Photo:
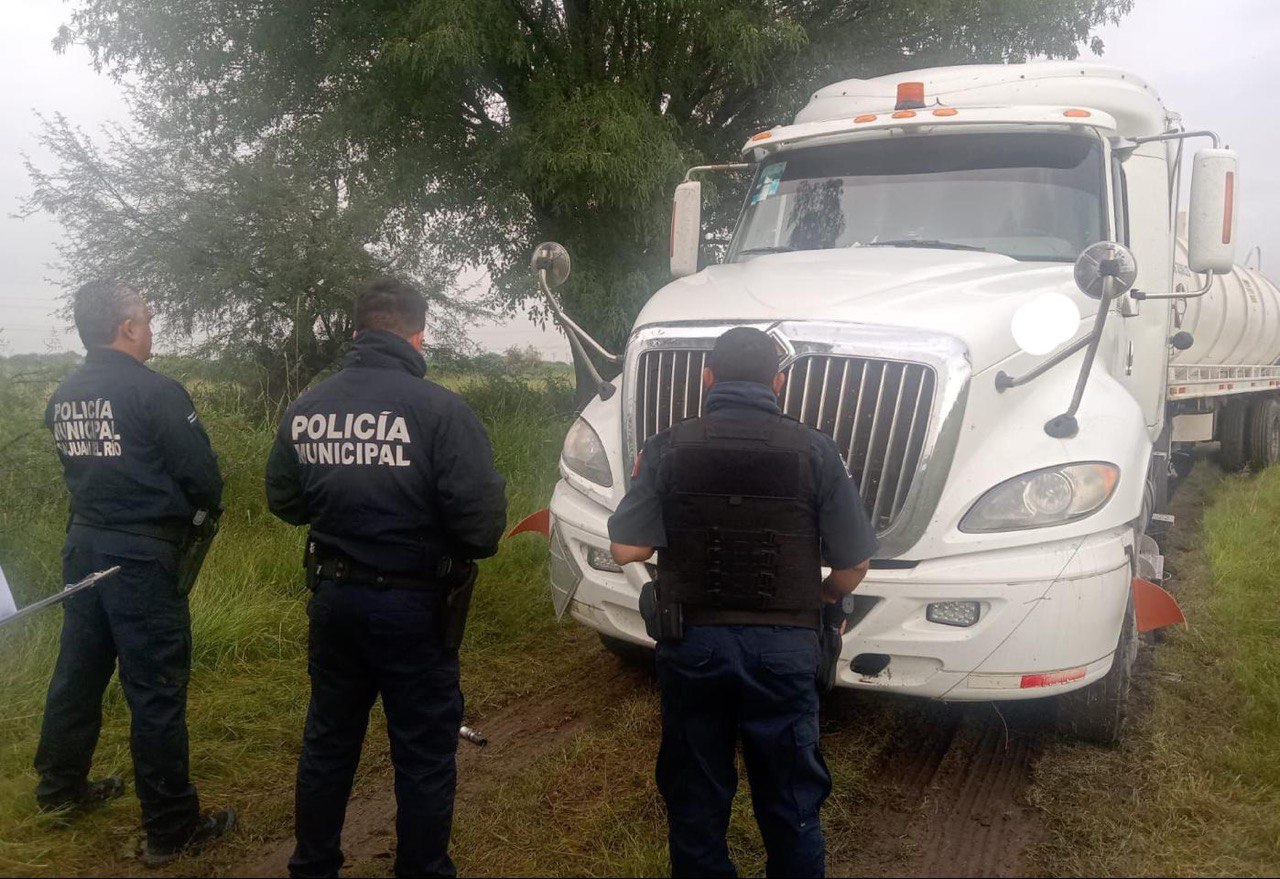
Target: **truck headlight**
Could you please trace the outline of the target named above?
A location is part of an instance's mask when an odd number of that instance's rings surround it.
[[[569,430],[564,443],[561,460],[570,471],[594,483],[604,487],[612,487],[612,477],[608,460],[602,442],[593,428],[584,419],[578,418]]]
[[[1088,516],[1102,508],[1112,495],[1118,482],[1119,470],[1114,465],[1098,462],[1087,462],[1064,465],[1030,472],[1004,482],[989,491],[978,500],[960,522],[960,531],[972,533],[1005,531],[1045,527],[1074,521]]]

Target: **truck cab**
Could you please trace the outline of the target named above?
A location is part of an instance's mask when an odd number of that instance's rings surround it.
[[[637,610],[639,589],[652,573],[648,565],[615,566],[608,555],[607,518],[626,491],[634,458],[647,439],[702,410],[701,372],[715,339],[731,326],[758,326],[776,341],[787,378],[780,402],[785,413],[833,437],[860,492],[882,545],[865,580],[846,606],[848,625],[836,681],[842,686],[961,701],[1064,696],[1064,712],[1081,736],[1108,741],[1118,737],[1139,624],[1130,586],[1159,556],[1147,533],[1167,463],[1167,421],[1178,167],[1188,134],[1143,80],[1114,67],[1069,62],[930,69],[834,84],[815,93],[793,123],[751,136],[736,167],[753,178],[724,262],[698,270],[700,193],[693,173],[677,192],[673,215],[672,280],[643,306],[628,340],[616,391],[593,399],[569,433],[551,506],[551,580],[556,606],[617,644],[651,645]],[[1211,149],[1193,217],[1192,265],[1209,275],[1223,266],[1204,229],[1233,237],[1234,159]],[[1130,261],[1128,283],[1102,298],[1089,285],[1087,252],[1108,241]]]

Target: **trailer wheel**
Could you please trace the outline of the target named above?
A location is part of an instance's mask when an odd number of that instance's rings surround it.
[[[1251,462],[1255,468],[1262,469],[1280,462],[1280,401],[1271,397],[1258,399],[1253,406],[1249,421],[1250,435],[1249,449]]]
[[[1226,402],[1219,414],[1216,434],[1220,442],[1219,458],[1223,468],[1229,472],[1235,472],[1243,468],[1249,459],[1247,447],[1249,407],[1237,400]]]
[[[1121,738],[1127,718],[1129,696],[1138,647],[1138,640],[1133,600],[1131,592],[1111,668],[1103,678],[1086,687],[1059,697],[1058,712],[1058,728],[1063,735],[1087,742],[1105,745],[1115,745]]]
[[[628,641],[599,633],[599,638],[603,646],[627,665],[639,667],[650,666],[654,663],[655,653],[653,649]]]

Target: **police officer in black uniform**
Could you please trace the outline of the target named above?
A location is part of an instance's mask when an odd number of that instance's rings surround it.
[[[736,876],[725,840],[737,780],[734,748],[740,735],[756,818],[768,853],[767,876],[822,876],[825,846],[818,812],[830,790],[830,776],[818,748],[818,678],[821,662],[819,631],[824,603],[840,600],[860,583],[877,544],[863,505],[831,439],[780,413],[777,398],[783,383],[774,342],[760,330],[742,327],[727,331],[716,343],[702,380],[710,388],[703,417],[686,420],[653,437],[643,448],[630,489],[608,523],[614,559],[621,564],[646,560],[658,549],[656,592],[642,596],[647,625],[658,638],[657,665],[663,712],[663,735],[656,776],[668,810],[671,869],[676,876]],[[823,561],[833,569],[824,582],[820,571]]]
[[[101,280],[81,287],[74,295],[74,320],[87,352],[85,363],[58,386],[48,405],[45,419],[54,436],[70,494],[71,516],[63,553],[63,580],[71,584],[96,571],[119,565],[119,573],[66,601],[59,656],[49,689],[35,766],[39,775],[37,799],[43,810],[84,809],[121,794],[124,782],[118,777],[87,781],[101,723],[103,694],[118,661],[121,684],[132,715],[130,743],[146,835],[143,862],[155,867],[209,844],[227,832],[236,820],[231,808],[201,814],[196,790],[189,781],[188,736],[185,716],[191,657],[191,632],[187,595],[178,587],[181,547],[198,512],[217,514],[223,485],[210,442],[182,385],[143,366],[152,350],[151,314],[142,298],[126,284]]]
[[[311,695],[296,786],[296,847],[289,866],[293,876],[336,876],[343,862],[339,837],[372,705],[381,694],[387,719],[398,804],[396,876],[456,876],[448,851],[456,780],[455,755],[463,709],[457,649],[474,560],[495,555],[505,523],[505,480],[495,471],[489,441],[480,421],[459,396],[424,378],[423,341],[426,300],[408,285],[389,278],[376,281],[359,298],[355,313],[356,338],[340,372],[305,392],[286,412],[267,466],[266,485],[271,511],[289,523],[310,525],[307,570],[315,591],[309,606]]]

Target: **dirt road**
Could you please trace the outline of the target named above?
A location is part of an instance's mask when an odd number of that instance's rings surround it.
[[[862,754],[862,786],[851,816],[844,820],[827,819],[832,875],[909,876],[1024,876],[1032,867],[1023,855],[1043,832],[1038,816],[1023,800],[1035,761],[1051,738],[1050,727],[1036,712],[997,710],[991,705],[953,706],[886,699],[841,692],[829,699],[824,710],[824,732],[838,751],[843,729],[858,729],[861,743],[879,740],[879,750]],[[653,688],[648,671],[629,667],[602,651],[579,661],[593,665],[585,674],[566,674],[561,680],[578,682],[522,700],[476,721],[492,742],[486,749],[460,744],[458,813],[485,799],[496,786],[553,753],[566,750],[600,721],[602,705]],[[351,802],[344,840],[349,868],[354,875],[382,875],[389,871],[394,839],[394,806],[389,779],[381,779]],[[235,868],[235,876],[284,876],[292,841],[280,838]]]

